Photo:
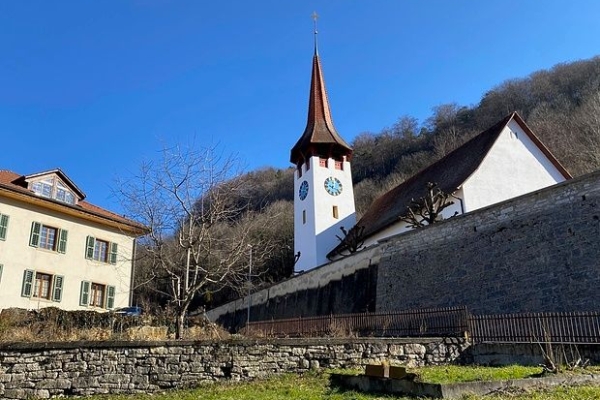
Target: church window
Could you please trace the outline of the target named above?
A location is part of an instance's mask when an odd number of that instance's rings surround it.
[[[298,174],[298,178],[302,177],[302,164],[298,164],[297,169]]]
[[[303,222],[303,224],[306,224],[306,210],[303,210],[302,216]]]
[[[324,167],[327,168],[328,166],[328,159],[323,158],[319,158],[319,161],[320,167]]]
[[[309,157],[306,161],[306,171],[309,171],[310,169],[310,159]]]
[[[343,170],[343,162],[341,161],[335,161],[335,169],[338,170]]]
[[[339,215],[338,206],[333,206],[333,218],[338,219],[339,219]]]

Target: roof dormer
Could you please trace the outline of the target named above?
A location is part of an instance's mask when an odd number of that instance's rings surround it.
[[[55,169],[30,175],[24,176],[23,181],[28,189],[39,196],[55,200],[66,204],[75,205],[85,198],[85,194],[59,169]]]

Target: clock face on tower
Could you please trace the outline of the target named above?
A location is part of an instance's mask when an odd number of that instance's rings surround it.
[[[299,196],[300,200],[304,200],[307,196],[309,191],[309,185],[307,181],[305,179],[301,184],[299,190]]]
[[[327,177],[324,183],[325,190],[331,195],[333,196],[337,196],[342,193],[343,187],[343,186],[339,179],[332,177]]]

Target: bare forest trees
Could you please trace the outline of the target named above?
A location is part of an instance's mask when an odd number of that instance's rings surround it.
[[[237,192],[247,189],[244,180],[238,179],[239,173],[236,159],[219,156],[215,148],[189,149],[171,148],[163,151],[161,161],[142,164],[138,175],[119,184],[118,191],[129,217],[141,222],[149,228],[149,233],[139,242],[144,268],[138,277],[143,279],[141,283],[169,298],[176,315],[176,338],[182,338],[185,318],[190,306],[196,297],[216,292],[226,287],[243,287],[249,280],[249,264],[250,252],[257,264],[274,249],[271,243],[252,233],[254,229],[253,219],[242,205],[231,203]]]

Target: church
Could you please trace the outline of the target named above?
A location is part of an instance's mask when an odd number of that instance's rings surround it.
[[[307,123],[304,131],[291,149],[290,160],[294,167],[294,251],[296,255],[295,276],[207,312],[210,319],[230,328],[243,326],[247,320],[256,321],[400,309],[431,307],[466,306],[486,312],[497,312],[497,307],[506,307],[514,312],[531,311],[548,311],[538,304],[523,302],[508,305],[497,285],[508,280],[516,285],[523,283],[524,299],[539,299],[537,288],[522,278],[532,270],[531,280],[555,272],[547,268],[548,260],[528,254],[544,244],[529,244],[541,239],[537,229],[554,229],[545,223],[522,222],[519,218],[534,219],[543,218],[529,205],[532,201],[539,207],[555,207],[554,201],[545,198],[562,196],[564,185],[579,185],[517,113],[511,113],[448,154],[374,200],[360,219],[356,218],[352,177],[353,150],[335,128],[326,89],[320,56],[315,43],[312,65]],[[441,211],[441,223],[417,230],[406,220],[407,213],[423,198],[432,183],[448,197],[450,204]],[[505,250],[513,239],[503,239],[489,248],[492,239],[506,231],[526,235],[527,239],[515,241],[524,247],[516,251]],[[358,232],[353,248],[341,238],[342,226],[346,232]],[[494,250],[503,253],[492,260],[473,261],[480,255],[492,254]],[[470,288],[489,286],[489,290],[454,290],[461,287]],[[509,261],[510,255],[526,257],[516,262]],[[522,208],[513,221],[511,209]],[[569,302],[564,299],[560,307],[571,309]],[[475,249],[465,250],[466,243],[475,243]],[[497,268],[489,267],[498,263],[511,263]],[[506,275],[514,269],[515,279]],[[465,295],[458,299],[457,292]]]
[[[424,196],[428,183],[435,183],[442,192],[447,193],[452,204],[441,212],[441,217],[446,218],[472,211],[549,186],[571,178],[569,173],[532,131],[517,113],[512,113],[469,141],[375,200],[358,222],[356,221],[351,166],[352,149],[335,128],[329,103],[319,54],[315,43],[312,67],[307,124],[303,133],[291,150],[290,160],[296,167],[294,183],[294,250],[297,259],[295,271],[307,271],[348,254],[348,245],[340,241],[341,229],[360,233],[358,239],[362,248],[377,244],[380,240],[414,229],[404,219],[412,202]]]

